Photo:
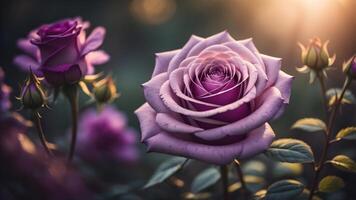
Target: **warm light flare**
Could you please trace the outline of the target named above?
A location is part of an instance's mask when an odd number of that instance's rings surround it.
[[[36,148],[35,146],[29,138],[25,135],[21,133],[17,135],[17,138],[23,150],[28,153],[33,155],[36,154]]]
[[[172,17],[175,12],[176,8],[176,5],[174,0],[134,0],[131,4],[131,11],[134,16],[135,17],[141,21],[148,24],[160,24],[165,22]]]

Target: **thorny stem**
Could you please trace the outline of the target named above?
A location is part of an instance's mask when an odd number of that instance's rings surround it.
[[[224,200],[229,200],[228,185],[228,166],[226,165],[224,165],[220,167],[220,171],[222,180],[223,188],[223,194]]]
[[[247,189],[246,183],[244,179],[242,170],[241,169],[240,163],[236,158],[234,161],[235,164],[238,177],[241,183],[241,192],[245,200],[246,199],[247,199],[248,190]]]
[[[351,83],[351,79],[350,78],[346,78],[342,91],[339,97],[337,95],[336,98],[336,102],[331,114],[330,115],[327,128],[325,131],[326,136],[326,140],[323,149],[321,157],[319,162],[314,168],[315,172],[313,181],[311,186],[309,198],[307,199],[312,200],[313,197],[316,189],[316,188],[320,174],[324,166],[325,161],[327,157],[328,149],[329,147],[332,134],[331,135],[332,131],[336,117],[336,113],[337,114],[344,95],[347,89]]]
[[[63,90],[69,101],[71,107],[72,123],[72,135],[71,139],[70,148],[67,160],[69,164],[72,160],[74,155],[76,143],[77,134],[78,118],[79,105],[78,104],[78,90],[77,85],[71,85],[63,87]]]
[[[33,120],[37,130],[40,141],[46,152],[49,156],[53,156],[53,154],[47,145],[47,141],[44,134],[41,123],[40,117],[38,113],[39,112],[34,111],[33,114]]]

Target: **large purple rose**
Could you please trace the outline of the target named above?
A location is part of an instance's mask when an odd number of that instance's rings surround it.
[[[281,66],[281,59],[261,54],[257,50],[251,39],[236,41],[226,31],[207,38],[192,36],[182,49],[156,54],[156,63],[151,80],[143,84],[144,94],[147,102],[137,109],[136,113],[140,122],[142,134],[142,141],[147,144],[149,151],[178,155],[200,160],[215,164],[227,164],[235,158],[239,159],[249,157],[261,152],[268,148],[275,136],[273,130],[267,122],[279,116],[283,111],[284,107],[289,101],[291,89],[292,77],[280,70]]]
[[[109,57],[104,51],[97,50],[101,45],[105,36],[105,29],[102,27],[95,28],[90,35],[86,38],[86,30],[89,26],[89,22],[84,22],[79,18],[67,19],[49,24],[43,25],[39,28],[31,31],[27,39],[22,39],[18,40],[18,47],[23,50],[26,54],[16,56],[13,62],[22,68],[27,70],[31,67],[35,71],[37,75],[43,75],[49,83],[55,86],[60,86],[64,84],[72,84],[78,82],[84,75],[94,73],[93,65],[103,64],[108,61]]]

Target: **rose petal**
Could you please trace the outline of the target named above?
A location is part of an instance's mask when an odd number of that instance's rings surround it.
[[[59,65],[54,68],[43,68],[41,69],[47,81],[51,84],[55,86],[61,86],[65,84],[72,84],[76,83],[81,79],[82,75],[83,75],[79,65],[77,64],[62,64],[64,65]]]
[[[272,141],[274,137],[273,131],[267,123],[266,124],[254,130],[242,141],[235,143],[227,145],[216,146],[208,145],[197,143],[190,141],[181,140],[164,132],[161,132],[154,136],[150,138],[146,141],[148,147],[148,151],[153,152],[168,153],[166,154],[178,155],[203,161],[213,164],[221,165],[230,164],[235,158],[239,158],[237,159],[248,157],[259,153],[263,151],[268,148]]]
[[[22,70],[27,71],[29,71],[30,68],[35,71],[38,69],[40,64],[35,60],[31,57],[26,55],[19,55],[15,57],[13,61],[15,65],[19,66]]]
[[[31,55],[34,58],[38,58],[39,56],[39,51],[38,47],[32,44],[29,39],[26,39],[22,38],[17,41],[17,47],[22,50],[26,53]]]
[[[241,40],[237,41],[242,44],[246,47],[253,53],[254,53],[256,57],[259,61],[260,62],[262,63],[263,61],[261,57],[259,56],[261,55],[256,47],[253,42],[253,39],[251,38],[247,38],[249,39]]]
[[[187,56],[188,51],[195,45],[199,42],[203,40],[205,40],[204,39],[197,36],[192,35],[188,41],[180,51],[176,54],[175,54],[169,63],[168,68],[168,73],[172,72],[174,69],[178,68],[178,67],[180,64]]]
[[[168,111],[165,105],[164,105],[160,96],[160,89],[162,85],[168,78],[167,72],[159,74],[156,76],[155,76],[150,80],[142,85],[143,86],[144,94],[146,100],[150,105],[152,108],[158,112],[163,112],[161,113],[168,112]]]
[[[155,121],[156,115],[156,113],[148,103],[145,103],[135,111],[135,113],[138,118],[140,123],[141,133],[141,142],[142,142],[153,136],[162,130],[158,127],[158,126]]]
[[[247,139],[243,141],[243,147],[242,151],[238,157],[236,158],[241,159],[248,158],[252,156],[256,155],[266,150],[271,144],[275,136],[274,132],[270,125],[266,123],[261,127],[252,131],[249,135]]]
[[[85,75],[89,75],[94,74],[95,70],[93,65],[91,63],[87,62],[86,65],[86,69],[87,67]]]
[[[273,119],[273,120],[279,118],[284,112],[287,104],[289,104],[290,97],[291,93],[292,82],[294,78],[294,77],[289,75],[282,71],[279,71],[279,75],[277,81],[275,85],[275,87],[279,89],[281,93],[282,97],[284,101],[283,103],[284,103],[280,108],[278,112],[275,115]]]
[[[66,83],[72,84],[76,83],[81,79],[82,75],[83,75],[79,65],[78,64],[74,64],[76,65],[73,65],[66,71],[64,75]]]
[[[154,70],[152,76],[153,77],[161,73],[166,72],[167,72],[168,67],[169,63],[175,55],[181,51],[180,49],[176,50],[157,53],[155,54],[156,56],[155,65]]]
[[[292,82],[294,78],[294,77],[289,75],[282,71],[279,71],[279,75],[277,80],[275,84],[275,86],[281,93],[283,100],[284,98],[284,103],[288,104],[289,102],[290,97],[291,93]]]
[[[183,68],[177,69],[170,75],[170,81],[166,81],[161,87],[160,92],[161,98],[166,106],[167,107],[174,112],[179,113],[185,115],[196,117],[208,117],[231,110],[233,110],[237,108],[243,104],[249,102],[255,98],[256,92],[255,87],[247,94],[242,98],[230,104],[218,107],[215,105],[200,101],[186,96],[178,88],[180,87],[175,82],[176,79],[172,78],[171,77],[174,77],[176,72],[178,72],[185,69]],[[187,109],[178,104],[174,97],[174,96],[178,96],[178,97],[183,99],[183,100],[201,104],[204,105],[216,107],[216,108],[206,111],[195,111]],[[172,89],[169,87],[171,83]]]
[[[96,27],[88,37],[82,47],[81,52],[81,56],[83,56],[89,53],[90,52],[95,50],[102,45],[105,35],[106,31],[105,28],[101,27]]]
[[[110,57],[105,51],[101,50],[96,50],[98,51],[93,51],[87,54],[85,57],[87,61],[88,62],[93,65],[99,65],[104,64],[109,61]]]
[[[232,42],[224,43],[224,45],[228,47],[233,51],[239,55],[245,63],[249,63],[249,65],[253,65],[257,69],[258,77],[257,83],[256,86],[256,94],[259,95],[262,93],[265,88],[268,79],[266,74],[266,70],[265,69],[264,64],[259,57],[260,56],[253,53],[252,51],[238,41],[236,42]]]
[[[196,136],[205,140],[217,140],[229,136],[246,134],[255,128],[260,126],[273,118],[283,104],[283,100],[280,92],[276,87],[271,87],[263,93],[263,95],[256,100],[256,110],[252,112],[252,113],[241,120],[224,126],[207,130],[201,132],[195,133]]]
[[[230,48],[231,50],[237,54],[244,60],[249,62],[253,64],[260,64],[260,68],[261,66],[263,71],[264,69],[263,62],[249,49],[245,46],[239,41],[232,41],[221,44],[223,45]]]
[[[222,44],[228,42],[235,41],[230,35],[227,31],[224,31],[209,37],[203,40],[198,43],[192,48],[190,50],[188,54],[187,53],[187,57],[189,57],[197,55],[201,52],[208,47],[209,47],[216,44]]]
[[[192,133],[200,131],[203,131],[203,129],[191,126],[180,121],[167,114],[163,113],[158,113],[156,116],[156,122],[159,127],[163,130],[168,132],[177,133]]]
[[[80,32],[75,32],[66,36],[62,36],[45,42],[39,41],[31,41],[31,42],[39,47],[41,56],[41,65],[45,67],[50,67],[63,64],[64,63],[75,63],[78,59],[79,54],[76,42],[77,34]]]
[[[266,88],[271,86],[276,82],[281,66],[282,59],[280,58],[270,56],[262,54],[261,53],[261,57],[265,65],[267,77],[268,79],[266,86]]]

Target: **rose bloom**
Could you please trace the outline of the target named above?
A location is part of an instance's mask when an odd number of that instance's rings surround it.
[[[43,75],[47,81],[54,86],[60,86],[66,84],[72,84],[77,82],[84,76],[88,74],[92,74],[94,70],[93,66],[105,63],[109,60],[109,56],[102,50],[96,50],[102,45],[105,34],[105,29],[102,27],[96,27],[88,37],[86,37],[86,31],[89,26],[89,22],[84,22],[79,18],[72,19],[66,19],[49,24],[46,24],[30,32],[26,39],[19,39],[17,45],[25,54],[15,56],[14,63],[23,69],[27,70],[31,67],[37,75]]]
[[[10,100],[9,99],[10,94],[11,90],[11,88],[7,85],[4,82],[5,76],[4,72],[0,66],[0,114],[5,112],[10,108],[11,104]]]
[[[99,113],[92,109],[91,109],[83,113],[79,122],[78,139],[78,151],[80,156],[86,160],[91,161],[110,160],[120,162],[124,164],[130,164],[135,162],[138,158],[138,153],[136,147],[136,132],[127,126],[127,121],[125,116],[115,108],[107,106]]]
[[[292,77],[280,70],[281,66],[281,59],[259,53],[251,39],[236,41],[226,31],[207,38],[192,36],[182,49],[160,53],[156,54],[156,62],[151,79],[143,85],[144,94],[147,102],[140,107],[136,111],[141,126],[142,140],[148,147],[148,151],[164,153],[183,156],[221,165],[230,163],[235,158],[240,159],[252,156],[267,149],[275,136],[273,130],[267,122],[277,117],[283,112],[284,106],[289,103],[291,89]]]

